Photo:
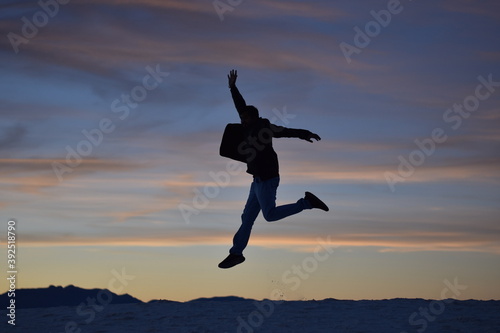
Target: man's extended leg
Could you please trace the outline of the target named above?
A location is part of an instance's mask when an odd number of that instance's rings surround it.
[[[258,199],[256,195],[255,186],[255,180],[251,186],[249,194],[243,213],[241,217],[242,222],[237,232],[233,238],[233,246],[229,252],[233,254],[242,254],[243,250],[247,246],[253,225],[261,209]]]
[[[276,207],[276,194],[279,183],[279,176],[268,180],[255,182],[255,192],[265,219],[270,222],[279,220],[291,215],[297,214],[305,209],[311,209],[312,207],[308,201],[304,199],[299,199],[296,203],[288,204]]]
[[[219,265],[220,268],[229,268],[242,262],[245,260],[242,254],[248,243],[253,225],[260,211],[260,207],[259,202],[255,193],[255,182],[253,182],[251,186],[249,195],[242,215],[241,216],[242,222],[238,230],[233,238],[233,246],[230,250],[230,255],[223,261]]]

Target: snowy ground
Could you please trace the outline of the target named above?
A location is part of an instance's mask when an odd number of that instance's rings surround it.
[[[295,301],[279,302],[246,300],[235,298],[198,300],[182,303],[165,301],[145,304],[124,304],[114,305],[102,303],[88,303],[86,307],[63,307],[32,309],[17,309],[14,327],[8,324],[5,310],[1,310],[2,324],[2,332],[44,333],[49,332],[54,333],[67,332],[82,333],[86,332],[99,333],[111,332],[116,333],[143,332],[212,332],[216,333],[231,332],[245,333],[254,332],[393,332],[440,332],[489,333],[500,332],[500,301],[455,301],[449,300],[433,301],[417,299],[400,299],[376,301],[348,301],[331,299],[322,301]]]

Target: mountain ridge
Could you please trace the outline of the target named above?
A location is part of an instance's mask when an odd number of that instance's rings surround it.
[[[15,290],[15,297],[9,297],[9,290],[0,296],[0,305],[1,309],[5,309],[10,304],[10,300],[14,299],[16,309],[60,307],[63,306],[86,307],[99,306],[110,304],[125,304],[136,303],[140,304],[157,303],[185,303],[228,302],[254,302],[257,300],[234,296],[217,296],[208,298],[203,297],[184,302],[162,299],[155,299],[145,302],[128,294],[123,294],[119,295],[108,290],[96,288],[88,289],[77,287],[73,285],[68,285],[64,287],[51,285],[45,288],[25,288]],[[331,298],[320,300],[306,300],[310,302],[355,302],[360,303],[373,301],[377,302],[398,301],[421,301],[424,303],[430,301],[422,298],[400,298],[373,300],[343,300]],[[499,300],[476,300],[471,299],[459,301],[464,303],[475,302],[496,302]],[[296,301],[290,300],[286,303],[293,302],[303,302],[300,300]],[[266,299],[264,301],[270,301]]]
[[[46,288],[32,288],[18,289],[13,292],[6,292],[0,296],[0,303],[3,308],[8,306],[11,300],[15,300],[15,305],[17,309],[34,308],[42,308],[64,306],[89,306],[93,304],[101,305],[108,304],[144,303],[144,302],[128,294],[119,295],[108,290],[96,288],[92,289],[86,289],[70,285],[65,287],[52,285]],[[15,297],[8,297],[14,292]]]

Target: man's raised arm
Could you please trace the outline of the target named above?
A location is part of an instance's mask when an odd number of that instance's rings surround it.
[[[235,107],[239,114],[240,114],[245,111],[246,103],[236,86],[237,72],[236,70],[231,70],[229,75],[228,76],[228,82],[231,93]]]

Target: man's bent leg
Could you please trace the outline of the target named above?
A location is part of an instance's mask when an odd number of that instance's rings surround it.
[[[289,204],[276,207],[276,194],[279,183],[279,176],[265,181],[256,182],[255,191],[257,197],[265,219],[270,222],[279,220],[298,213],[306,209],[312,209],[310,203],[303,199],[299,199],[296,203]]]
[[[241,254],[246,247],[248,243],[252,228],[255,221],[259,213],[261,208],[255,191],[255,180],[251,186],[249,195],[242,216],[241,214],[242,223],[240,227],[233,238],[233,247],[228,251],[232,254]]]

